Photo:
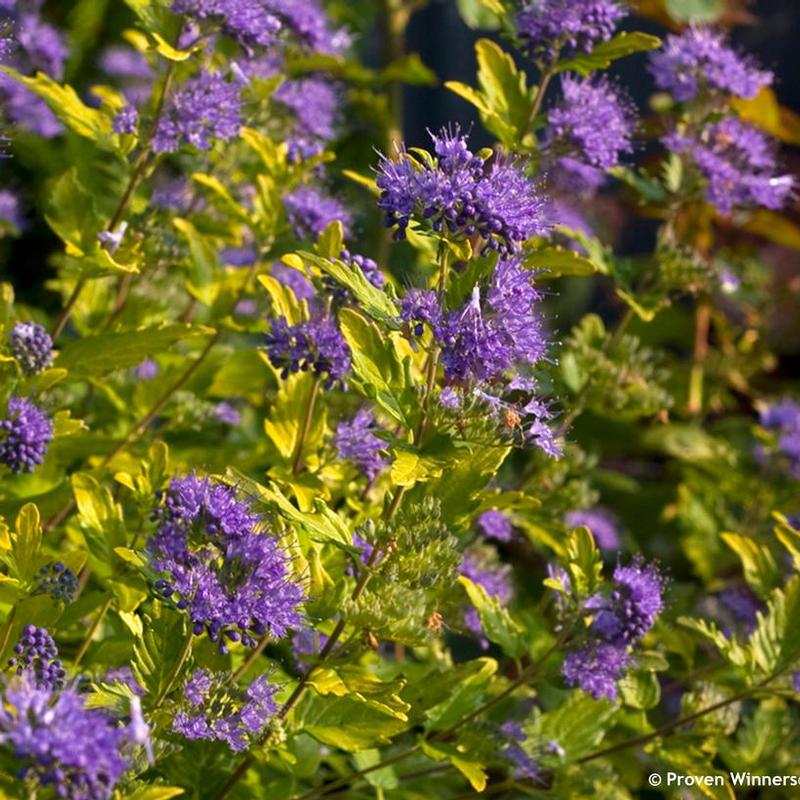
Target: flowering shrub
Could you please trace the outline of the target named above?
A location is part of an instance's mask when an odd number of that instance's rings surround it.
[[[781,144],[800,144],[800,124],[776,99],[772,75],[709,23],[709,4],[642,3],[641,13],[686,24],[698,8],[706,24],[677,25],[663,40],[635,30],[634,8],[616,0],[461,0],[464,20],[498,33],[478,40],[475,85],[449,81],[466,114],[421,142],[398,139],[400,85],[435,81],[416,55],[402,55],[404,29],[418,3],[384,2],[375,20],[349,3],[291,0],[79,0],[68,14],[41,0],[4,1],[0,85],[13,179],[0,190],[0,246],[9,275],[18,275],[16,240],[47,253],[47,281],[10,279],[0,285],[0,780],[2,797],[79,800],[396,798],[658,796],[647,773],[721,777],[719,796],[733,796],[728,772],[795,773],[800,752],[800,496],[800,403],[769,334],[775,311],[768,270],[777,252],[799,249],[794,184]],[[647,110],[606,70],[625,57],[639,58],[654,94]],[[357,60],[372,30],[383,30],[392,59],[379,69]],[[634,251],[618,237],[620,225],[646,231],[652,247]]]

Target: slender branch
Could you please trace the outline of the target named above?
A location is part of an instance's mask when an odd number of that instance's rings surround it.
[[[183,667],[191,651],[193,639],[193,631],[190,629],[186,637],[181,650],[163,688],[156,699],[153,710],[157,710],[162,704],[169,694]]]
[[[523,133],[528,131],[531,127],[541,109],[546,92],[554,75],[552,67],[543,71],[540,83],[537,88],[537,92],[526,120]]]
[[[299,436],[296,445],[292,465],[292,475],[296,475],[301,471],[303,464],[303,454],[305,446],[312,424],[315,406],[321,382],[319,377],[315,376],[312,383],[309,394]]]
[[[701,413],[703,406],[703,388],[706,357],[708,353],[711,316],[711,305],[706,301],[701,301],[696,307],[696,322],[693,359],[690,375],[689,386],[689,394],[687,404],[687,412],[691,415],[697,415]]]
[[[95,633],[105,617],[112,604],[112,599],[110,596],[104,603],[91,625],[78,650],[73,661],[73,665],[76,669],[80,665],[87,652]]]

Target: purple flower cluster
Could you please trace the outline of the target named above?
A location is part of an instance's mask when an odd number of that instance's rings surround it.
[[[688,155],[707,182],[706,195],[708,202],[724,214],[730,214],[735,208],[760,206],[775,210],[784,206],[794,191],[794,180],[791,175],[776,176],[777,163],[773,144],[767,136],[733,117],[728,117],[716,122],[709,124],[697,135],[674,132],[664,137],[664,143],[671,151]]]
[[[8,660],[9,667],[15,668],[17,674],[22,676],[25,672],[37,688],[53,690],[60,688],[64,685],[66,673],[62,666],[56,644],[46,629],[29,624],[23,628],[18,641],[13,649],[15,655]]]
[[[324,377],[326,387],[330,388],[337,382],[344,382],[350,370],[351,364],[350,350],[341,333],[335,320],[330,317],[322,317],[291,325],[283,318],[273,319],[271,331],[266,335],[266,351],[273,366],[280,371],[284,380],[291,374],[303,371],[313,371],[318,377]]]
[[[502,542],[510,542],[513,536],[513,528],[511,523],[507,516],[502,512],[496,509],[492,509],[481,513],[477,519],[477,526],[483,535],[487,538]]]
[[[245,646],[255,647],[257,638],[268,634],[279,639],[302,620],[297,608],[304,598],[303,590],[291,578],[286,557],[274,537],[260,529],[260,520],[237,496],[233,489],[217,481],[192,474],[172,480],[154,514],[159,526],[146,545],[151,569],[160,576],[154,587],[163,597],[174,599],[179,609],[186,609],[198,636],[205,630],[223,653],[227,652],[227,641],[241,641]]]
[[[340,253],[340,259],[349,266],[354,267],[358,267],[373,286],[380,289],[384,288],[386,281],[385,276],[375,261],[368,257],[358,254],[354,254],[345,249]]]
[[[241,98],[239,86],[229,82],[218,72],[204,72],[185,82],[169,99],[165,110],[158,123],[153,140],[153,150],[158,153],[173,152],[184,142],[201,150],[209,150],[213,140],[229,141],[237,137],[242,124]]]
[[[351,39],[348,33],[342,29],[338,29],[333,26],[320,0],[265,0],[266,4],[281,20],[285,28],[291,35],[295,43],[306,50],[329,55],[340,54],[350,46]]]
[[[32,402],[24,398],[12,396],[8,403],[7,415],[0,422],[0,463],[4,464],[14,473],[31,472],[42,463],[53,435],[53,428],[51,420],[41,409]]]
[[[636,120],[632,105],[606,78],[584,79],[565,77],[562,81],[562,101],[549,112],[545,140],[551,159],[564,176],[562,180],[569,186],[577,185],[577,188],[596,188],[604,180],[604,172],[619,165],[621,154],[631,152],[633,131]]]
[[[340,221],[347,235],[352,224],[352,216],[348,209],[337,199],[318,187],[311,185],[304,185],[295,189],[284,197],[284,205],[288,222],[293,229],[296,236],[301,239],[314,239],[320,235],[331,222]]]
[[[500,563],[494,550],[489,547],[473,546],[464,553],[461,569],[461,573],[474,583],[484,588],[489,596],[496,599],[502,605],[507,604],[511,599],[513,592],[511,581],[511,569],[508,565]],[[477,611],[474,607],[468,607],[464,615],[464,622],[467,629],[480,637],[481,647],[488,648],[488,642],[483,636],[483,631]]]
[[[290,160],[297,161],[310,158],[319,154],[325,149],[326,144],[334,138],[341,99],[340,94],[334,84],[322,77],[310,76],[301,78],[285,80],[273,94],[273,99],[290,111],[294,118],[294,125],[287,141]]]
[[[25,76],[43,72],[58,81],[63,79],[65,65],[68,54],[62,34],[55,28],[42,20],[39,14],[39,3],[17,3],[11,10],[15,45],[0,52],[0,62],[13,67]],[[9,76],[0,73],[0,94],[7,117],[11,122],[22,127],[43,138],[51,138],[63,132],[63,127],[47,105],[29,90]]]
[[[130,103],[137,106],[147,101],[150,95],[154,78],[154,73],[147,60],[142,54],[130,47],[124,46],[110,46],[101,53],[99,60],[99,67],[104,75],[116,80],[122,88],[123,93]]]
[[[569,511],[565,517],[565,523],[570,528],[584,526],[589,529],[598,546],[605,550],[613,550],[619,548],[620,542],[617,518],[609,511],[601,506],[589,509]]]
[[[10,346],[13,355],[26,375],[33,375],[43,371],[51,365],[53,358],[53,341],[43,326],[32,322],[17,323],[12,330],[10,336]]]
[[[790,398],[785,398],[767,407],[760,413],[760,422],[763,427],[776,433],[777,439],[777,448],[780,454],[788,460],[789,473],[794,477],[800,477],[800,404]]]
[[[352,419],[339,423],[333,440],[339,458],[352,463],[371,483],[387,464],[387,459],[380,454],[388,445],[375,434],[380,429],[375,420],[373,412],[366,408],[361,408]]]
[[[72,570],[59,561],[55,563],[41,567],[37,579],[37,593],[49,594],[53,600],[68,603],[72,602],[78,587],[78,578]]]
[[[270,271],[272,276],[280,283],[291,290],[297,300],[312,300],[316,295],[316,289],[309,279],[299,270],[276,261],[272,266]]]
[[[224,33],[234,39],[247,48],[255,46],[268,46],[275,43],[277,34],[281,29],[281,21],[262,0],[173,0],[172,9],[175,13],[186,15],[197,21],[210,20],[220,25]]]
[[[452,132],[444,128],[438,135],[432,134],[435,156],[423,162],[416,159],[402,148],[396,161],[383,157],[378,167],[377,185],[381,192],[378,206],[384,211],[386,227],[397,227],[395,238],[402,239],[413,217],[428,223],[435,232],[484,241],[484,250],[495,249],[502,253],[515,252],[523,241],[546,231],[545,203],[534,185],[515,161],[499,156],[489,165],[468,149],[468,136],[462,136],[457,126]]]
[[[503,750],[503,757],[513,765],[515,779],[522,780],[541,781],[540,767],[537,761],[525,751],[522,745],[528,738],[522,728],[521,724],[515,720],[509,720],[500,725],[500,733],[507,743]]]
[[[564,48],[569,52],[581,51],[589,52],[598,44],[611,38],[619,21],[628,14],[627,4],[616,0],[535,0],[524,4],[517,15],[515,24],[521,47],[533,59],[538,60],[542,58],[553,61]]]
[[[266,675],[258,676],[243,693],[231,687],[228,674],[215,673],[202,669],[197,669],[184,686],[184,697],[190,707],[190,711],[179,711],[173,719],[173,730],[191,740],[209,740],[225,742],[233,752],[243,751],[259,736],[278,709],[274,696],[278,687],[270,683]]]
[[[727,44],[723,34],[706,28],[691,27],[682,33],[668,36],[664,48],[650,56],[650,70],[658,87],[671,93],[676,100],[683,102],[693,100],[704,90],[722,92],[746,98],[753,98],[761,88],[770,85],[773,76],[770,72],[761,70],[748,58],[739,54]]]
[[[20,200],[17,194],[11,190],[7,189],[0,189],[0,222],[5,223],[18,231],[23,230],[26,225],[20,205]],[[0,77],[0,93],[2,93],[2,80]]]
[[[139,122],[139,113],[135,106],[131,105],[126,105],[117,113],[112,122],[112,128],[115,133],[121,134],[136,134]]]
[[[103,710],[87,708],[83,697],[71,688],[58,691],[37,685],[25,673],[6,686],[0,698],[0,747],[8,749],[20,765],[19,776],[20,780],[36,780],[42,788],[53,788],[56,797],[72,800],[107,800],[129,765],[119,751],[126,738],[126,730],[118,726]]]
[[[719,593],[718,598],[723,607],[729,611],[737,622],[741,623],[748,633],[755,629],[758,613],[764,611],[764,604],[749,588],[741,586],[735,586],[724,589]]]
[[[638,642],[652,626],[663,607],[664,579],[653,564],[645,564],[642,558],[636,558],[627,566],[618,565],[614,572],[614,586],[609,596],[598,594],[588,600],[585,607],[595,615],[589,629],[589,641],[566,656],[562,671],[568,685],[578,686],[596,698],[603,697],[614,699],[617,693],[616,683],[630,660],[629,648]]]

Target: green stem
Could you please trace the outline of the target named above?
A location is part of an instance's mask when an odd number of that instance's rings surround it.
[[[104,603],[90,627],[79,648],[74,658],[73,665],[76,669],[80,665],[87,652],[95,633],[105,617],[112,604],[112,599],[110,596]]]
[[[11,609],[7,618],[0,641],[0,663],[3,663],[2,658],[7,647],[16,615],[17,609],[16,603]]]
[[[191,651],[193,639],[193,632],[190,630],[184,642],[183,646],[163,688],[156,699],[153,710],[157,710],[162,704],[168,696],[184,665]]]
[[[292,475],[296,475],[301,471],[303,464],[303,454],[305,446],[312,424],[315,405],[321,382],[319,377],[314,377],[312,385],[309,394],[300,433],[296,445],[292,463]]]
[[[541,80],[537,89],[537,92],[527,117],[523,133],[527,132],[531,127],[541,109],[546,92],[553,77],[554,73],[552,67],[545,70],[542,74]]]
[[[703,390],[705,367],[705,363],[709,347],[709,337],[711,318],[711,305],[706,301],[700,301],[696,309],[696,321],[693,360],[690,374],[688,399],[687,404],[687,412],[691,415],[699,415],[703,408]]]

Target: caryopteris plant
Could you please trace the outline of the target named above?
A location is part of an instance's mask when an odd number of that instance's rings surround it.
[[[647,775],[720,778],[703,797],[734,797],[730,774],[795,776],[800,764],[800,399],[787,378],[770,264],[800,248],[784,145],[800,144],[800,123],[777,102],[772,76],[710,23],[741,19],[741,3],[642,2],[638,11],[674,25],[664,39],[634,31],[637,7],[610,0],[460,0],[466,24],[495,31],[476,43],[477,79],[447,83],[464,114],[423,141],[402,142],[402,85],[437,82],[418,57],[402,52],[407,23],[424,3],[299,0],[5,0],[0,82],[7,155],[0,198],[0,257],[9,277],[0,288],[0,790],[3,798],[90,800],[400,798],[617,798],[679,796]],[[653,95],[639,110],[609,67],[630,56]],[[794,797],[790,782],[773,787],[771,797]]]

